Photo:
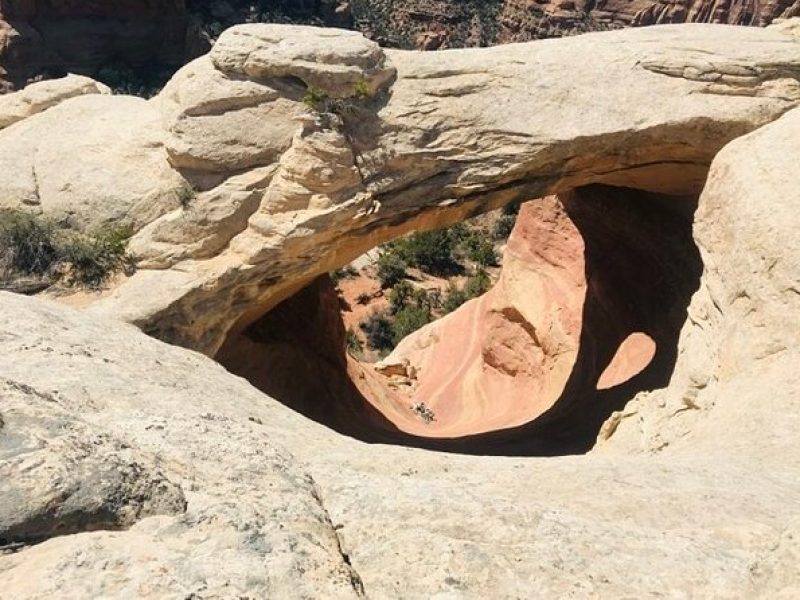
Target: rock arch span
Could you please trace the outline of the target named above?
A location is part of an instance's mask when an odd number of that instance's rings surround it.
[[[11,175],[2,181],[3,205],[24,206],[83,228],[114,218],[129,221],[136,231],[130,247],[140,258],[140,271],[94,302],[90,309],[122,318],[165,340],[215,355],[230,336],[241,332],[320,275],[346,263],[373,246],[411,230],[439,227],[510,202],[602,184],[664,195],[697,197],[712,159],[727,142],[776,119],[800,103],[800,42],[791,26],[750,29],[700,25],[666,26],[604,33],[491,48],[424,53],[383,50],[354,32],[300,27],[255,25],[229,29],[209,54],[184,67],[153,101],[98,95],[73,98],[0,131],[0,168]],[[44,137],[55,128],[61,135]]]

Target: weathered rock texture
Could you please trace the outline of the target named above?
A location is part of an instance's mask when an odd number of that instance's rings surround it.
[[[70,204],[48,204],[70,190],[4,175],[38,166],[43,137],[80,129],[108,145],[88,145],[99,157],[74,170],[75,181],[101,166],[117,187],[86,186],[72,218],[87,223],[126,205],[136,217],[134,184],[147,174],[156,191],[174,190],[180,168],[199,193],[154,206],[136,240],[150,266],[115,290],[110,301],[82,313],[41,299],[0,293],[0,537],[11,544],[0,557],[2,593],[12,598],[209,596],[304,598],[513,597],[679,597],[794,598],[800,594],[800,455],[795,438],[800,425],[800,248],[797,244],[800,152],[799,39],[775,30],[680,25],[463,53],[391,54],[399,76],[392,84],[391,65],[372,45],[354,39],[332,40],[347,51],[337,71],[310,40],[306,60],[286,66],[285,29],[238,30],[234,49],[250,39],[260,48],[250,59],[213,55],[188,66],[154,102],[94,95],[69,100],[0,131],[3,198],[52,215]],[[237,327],[258,322],[269,306],[366,247],[413,227],[432,226],[507,202],[557,191],[584,244],[584,268],[615,254],[598,242],[615,240],[613,215],[622,197],[645,213],[664,209],[664,193],[698,193],[711,166],[698,203],[693,234],[705,267],[676,344],[666,388],[641,394],[607,419],[595,450],[583,456],[544,458],[462,456],[363,444],[306,420],[200,354],[167,345],[98,312],[122,315],[160,335],[211,352]],[[588,275],[586,297],[601,301],[584,307],[578,356],[604,356],[575,380],[595,384],[632,331],[649,333],[663,352],[660,327],[683,311],[619,312],[619,294],[634,288],[645,307],[659,299],[658,282],[639,287],[607,268],[623,284],[594,289]],[[311,70],[334,95],[352,80],[353,68],[360,68],[368,84],[392,90],[355,111],[360,120],[338,130],[334,116],[304,116],[301,79]],[[559,402],[519,434],[536,435],[538,422],[569,435],[602,413],[574,419],[575,401]],[[642,241],[652,263],[668,273],[675,266],[658,251],[653,233]],[[566,191],[592,183],[645,188],[644,192]],[[630,327],[607,331],[603,313],[631,316]],[[77,153],[75,144],[58,141],[52,157]],[[556,339],[575,340],[566,320]],[[115,203],[99,201],[110,189],[119,195]],[[591,227],[607,228],[608,235],[591,238]],[[295,113],[303,119],[291,129],[284,122]]]
[[[270,438],[261,422],[289,431],[295,429],[286,411],[204,357],[160,345],[132,328],[5,293],[0,301],[0,343],[5,357],[0,372],[0,414],[0,544],[12,543],[15,554],[0,555],[3,595],[16,598],[75,597],[162,598],[166,596],[205,595],[211,597],[352,598],[361,596],[361,582],[347,562],[317,486],[304,468]]]
[[[0,130],[18,121],[48,109],[67,99],[78,96],[93,94],[110,94],[111,92],[108,87],[89,78],[75,75],[70,75],[64,78],[53,80],[48,80],[33,84],[18,92],[0,96]]]
[[[540,458],[463,457],[398,447],[369,445],[339,436],[297,415],[200,355],[158,342],[128,326],[36,299],[0,293],[0,380],[0,445],[3,470],[0,506],[0,524],[16,523],[17,553],[0,555],[3,591],[12,597],[95,596],[155,598],[172,595],[311,597],[514,597],[571,595],[578,598],[662,595],[714,597],[791,598],[799,593],[800,459],[795,436],[800,423],[797,335],[800,331],[797,302],[800,247],[792,243],[797,222],[800,109],[726,147],[712,165],[707,186],[699,201],[696,239],[707,265],[680,340],[675,373],[667,389],[640,397],[607,424],[599,450],[580,457]],[[127,518],[91,532],[98,520],[42,535],[37,521],[16,515],[38,511],[38,498],[61,485],[46,465],[68,464],[70,476],[85,469],[113,469],[120,459],[139,466],[116,489],[113,506]],[[106,491],[95,477],[75,478],[82,497],[104,497]],[[102,441],[85,454],[62,453],[74,435]],[[23,484],[37,495],[20,495],[12,490]],[[23,474],[11,465],[41,464]]]
[[[800,324],[797,319],[800,297],[800,245],[797,240],[796,208],[800,192],[797,185],[797,160],[800,155],[800,111],[794,110],[778,121],[728,145],[715,160],[695,216],[695,236],[705,267],[702,283],[689,308],[688,319],[682,330],[676,371],[666,392],[643,394],[616,415],[603,435],[614,446],[656,449],[688,432],[682,414],[697,411],[701,425],[689,437],[701,436],[716,406],[739,407],[753,404],[753,413],[745,420],[747,428],[755,431],[779,413],[771,408],[774,397],[797,392],[796,355]],[[753,453],[768,452],[781,439],[779,434],[761,439],[766,448],[754,449]],[[736,409],[718,418],[734,427]],[[787,466],[797,467],[797,461],[787,458]]]
[[[96,306],[98,311],[124,318],[169,341],[215,354],[229,333],[240,331],[320,274],[345,263],[377,244],[409,230],[443,225],[514,200],[524,200],[597,182],[675,194],[698,193],[713,155],[727,142],[776,118],[800,102],[800,40],[777,30],[695,25],[629,30],[492,48],[439,53],[385,52],[355,33],[312,28],[251,25],[228,30],[210,54],[184,67],[154,101],[98,96],[73,99],[0,132],[0,168],[15,175],[0,182],[3,202],[56,216],[81,226],[126,215],[138,231],[130,246],[141,258],[141,270]],[[311,112],[302,101],[309,85],[333,97],[319,106],[340,114]],[[375,94],[366,101],[355,97],[360,77]],[[103,186],[91,165],[102,164]],[[95,155],[90,162],[75,145]]]

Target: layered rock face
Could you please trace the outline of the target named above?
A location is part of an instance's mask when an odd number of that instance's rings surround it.
[[[529,0],[506,0],[501,11],[499,38],[501,42],[515,42],[582,32],[632,26],[678,23],[717,23],[721,24],[767,26],[776,19],[800,16],[800,4],[795,0],[777,0],[763,3],[749,0],[743,2],[696,0],[637,0],[630,2],[607,0],[602,2],[562,0],[547,1]]]
[[[128,218],[143,268],[90,309],[77,311],[47,300],[0,293],[0,578],[9,597],[677,597],[795,598],[800,592],[800,247],[794,241],[799,226],[800,109],[797,24],[753,31],[722,26],[663,27],[471,52],[385,55],[358,36],[276,28],[235,30],[214,54],[187,67],[154,102],[96,94],[65,100],[0,131],[2,190],[9,203],[87,229],[104,219]],[[599,399],[597,413],[590,405],[558,400],[532,424],[515,429],[551,444],[574,432],[576,407],[595,425],[603,410],[614,410],[585,456],[533,457],[460,456],[392,446],[366,445],[307,420],[201,354],[165,344],[100,312],[135,321],[155,333],[211,353],[270,317],[268,308],[309,299],[293,292],[367,246],[414,228],[446,223],[509,201],[559,193],[540,205],[539,219],[551,218],[553,234],[532,245],[539,224],[523,221],[509,252],[540,263],[541,280],[524,274],[535,296],[515,287],[513,264],[496,296],[506,313],[492,330],[498,343],[485,364],[522,369],[500,350],[525,338],[506,334],[513,323],[576,355],[566,387],[591,385]],[[275,312],[274,320],[291,324],[300,339],[317,328],[336,340],[325,314]],[[571,312],[582,293],[561,293],[556,281],[572,282],[583,293],[580,324],[568,313],[541,315],[527,304],[560,298]],[[691,205],[675,197],[698,195],[692,240],[700,251],[704,269],[698,283],[687,277]],[[600,397],[652,372],[641,393],[622,407]],[[308,114],[301,101],[309,85],[327,91],[330,114]],[[646,356],[630,334],[643,333],[656,343],[655,354],[637,376]],[[375,93],[364,105],[350,99],[352,82]],[[290,346],[275,322],[260,339]],[[587,185],[599,183],[645,190],[621,191]]]
[[[800,16],[799,0],[776,0],[764,3],[699,0],[689,2],[666,0],[607,1],[603,2],[528,0],[457,1],[451,0],[342,0],[300,1],[272,0],[219,2],[212,0],[171,0],[167,2],[128,0],[111,4],[87,0],[56,2],[52,0],[3,0],[0,4],[0,92],[18,89],[34,77],[63,75],[70,71],[95,76],[101,68],[111,66],[112,70],[105,73],[108,83],[132,85],[144,92],[158,86],[179,66],[209,49],[209,41],[231,25],[254,22],[291,22],[355,29],[384,46],[424,50],[485,46],[630,26],[693,22],[765,26],[778,19]]]
[[[11,175],[0,182],[4,205],[26,208],[82,229],[122,217],[137,231],[129,247],[140,259],[140,271],[95,305],[97,311],[126,319],[167,340],[214,354],[231,332],[241,331],[322,273],[346,263],[377,244],[410,230],[441,226],[506,203],[598,182],[680,195],[699,191],[713,155],[728,141],[769,122],[800,102],[800,43],[789,31],[697,26],[629,30],[487,49],[434,53],[385,52],[358,34],[336,30],[255,25],[229,29],[210,54],[184,67],[154,101],[96,95],[69,100],[0,131],[0,168]],[[329,97],[311,110],[302,102],[310,88]],[[102,166],[103,186],[89,163]],[[626,86],[607,86],[612,80],[625,80]],[[359,85],[371,97],[358,99]]]

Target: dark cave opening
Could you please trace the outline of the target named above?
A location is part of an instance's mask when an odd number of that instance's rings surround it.
[[[546,411],[522,425],[456,437],[410,435],[390,419],[381,400],[371,396],[364,365],[357,365],[346,353],[346,334],[334,285],[324,275],[227,342],[216,357],[227,369],[246,378],[262,391],[298,412],[341,433],[367,442],[403,445],[441,451],[480,455],[547,456],[584,453],[592,448],[603,423],[638,393],[667,386],[676,363],[678,342],[691,297],[698,288],[703,265],[692,236],[692,221],[697,198],[671,196],[622,188],[591,186],[559,195],[560,204],[583,239],[586,287],[577,355],[563,390]],[[648,365],[628,379],[601,390],[598,382],[626,339],[635,334],[646,336],[656,345]]]

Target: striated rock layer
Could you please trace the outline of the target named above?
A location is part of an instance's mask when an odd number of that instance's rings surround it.
[[[95,310],[133,322],[161,338],[214,355],[230,333],[238,333],[319,275],[348,262],[377,244],[411,230],[441,226],[507,203],[597,183],[675,194],[698,193],[713,155],[727,142],[773,120],[800,103],[800,40],[787,31],[692,25],[629,30],[491,48],[438,53],[386,52],[354,32],[303,27],[255,25],[232,28],[221,37],[211,54],[185,66],[153,101],[96,95],[69,100],[0,131],[0,170],[13,175],[0,181],[3,205],[21,207],[82,228],[122,217],[137,231],[129,247],[139,258],[140,271],[96,304]],[[309,86],[330,97],[311,111],[302,101]],[[359,100],[358,90],[373,94]]]

